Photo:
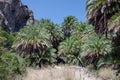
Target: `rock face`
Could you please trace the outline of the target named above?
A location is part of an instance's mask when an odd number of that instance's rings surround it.
[[[35,20],[34,19],[33,12],[30,10],[29,10],[27,6],[22,4],[21,0],[0,0],[0,24],[3,28],[4,29],[8,31],[13,32],[17,31],[22,27],[26,25],[33,24]]]

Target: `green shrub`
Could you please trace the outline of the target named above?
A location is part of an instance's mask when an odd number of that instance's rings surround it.
[[[0,57],[0,77],[6,80],[11,80],[11,77],[13,79],[14,78],[18,75],[23,75],[24,72],[25,74],[25,68],[26,64],[24,60],[24,59],[13,53],[7,52],[5,53],[3,53]]]
[[[8,33],[9,32],[3,31],[1,31],[0,34],[0,38],[3,37],[4,37],[4,42],[1,44],[5,47],[10,48],[12,45],[14,40],[14,36],[13,35]]]

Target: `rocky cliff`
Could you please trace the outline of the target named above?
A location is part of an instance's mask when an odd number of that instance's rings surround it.
[[[30,10],[29,9],[27,6],[22,4],[21,0],[0,0],[0,24],[3,28],[4,29],[8,31],[13,32],[17,31],[22,27],[26,25],[33,24],[34,23],[34,19],[33,12]]]

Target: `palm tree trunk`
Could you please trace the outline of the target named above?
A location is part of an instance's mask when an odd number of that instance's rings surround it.
[[[106,38],[108,38],[107,34],[108,30],[107,25],[107,20],[106,11],[104,14],[104,24],[105,34]]]
[[[97,70],[98,69],[97,65],[99,60],[101,56],[98,51],[97,55],[94,56],[93,63],[95,69]]]
[[[32,53],[30,51],[30,66],[32,66]]]

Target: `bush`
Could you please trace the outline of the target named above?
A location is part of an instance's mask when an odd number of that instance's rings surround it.
[[[98,71],[98,75],[105,80],[114,80],[116,78],[115,71],[110,68],[102,68]]]
[[[3,46],[7,48],[11,48],[12,45],[14,40],[14,36],[5,31],[1,31],[0,34],[1,37],[5,38],[2,44]]]
[[[1,78],[6,80],[10,80],[14,78],[18,75],[23,75],[24,71],[25,73],[25,68],[26,64],[24,60],[24,59],[13,53],[8,52],[3,54],[0,56],[0,76]]]

